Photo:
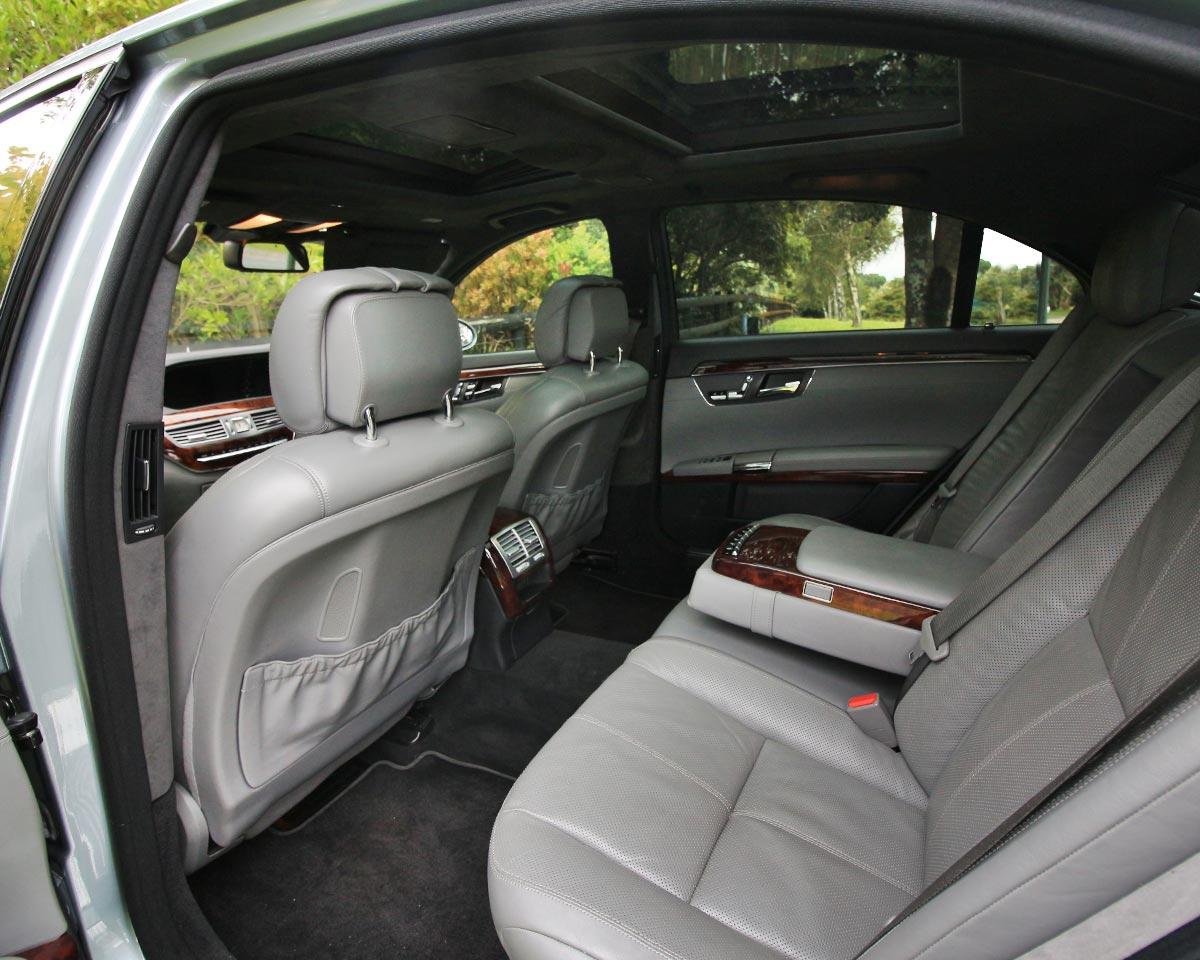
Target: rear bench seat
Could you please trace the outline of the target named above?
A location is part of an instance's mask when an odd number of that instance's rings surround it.
[[[1049,507],[1144,398],[1188,358],[1200,352],[1200,313],[1186,306],[1200,285],[1200,212],[1175,201],[1159,201],[1141,207],[1109,233],[1098,256],[1089,301],[1074,309],[939,490],[919,506],[897,536],[995,558],[1020,537]],[[793,513],[762,522],[813,529],[832,520]]]
[[[843,708],[843,697],[886,680],[801,650],[765,641],[681,608],[611,676],[550,741],[515,784],[495,823],[490,854],[490,899],[499,936],[513,960],[584,958],[852,958],[859,954],[895,915],[999,825],[1150,700],[1200,649],[1200,366],[1193,366],[1156,390],[1117,439],[1018,543],[940,616],[963,624],[950,637],[950,654],[922,672],[895,708],[896,751],[861,731]],[[1193,692],[1066,789],[997,849],[870,947],[864,957],[932,960],[1018,956],[1200,850],[1200,698]],[[1112,489],[1088,507],[1087,489]]]

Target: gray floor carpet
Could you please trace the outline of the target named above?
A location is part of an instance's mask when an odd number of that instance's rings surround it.
[[[491,921],[487,897],[486,862],[488,840],[494,818],[511,784],[508,779],[425,755],[406,770],[377,762],[351,787],[299,829],[282,836],[270,831],[236,848],[192,877],[192,889],[214,928],[238,960],[324,957],[342,960],[478,958],[485,960],[504,958]]]
[[[375,748],[392,760],[403,763],[425,750],[434,750],[462,760],[482,764],[512,776],[518,775],[542,746],[614,669],[621,664],[632,648],[626,644],[556,629],[503,674],[467,668],[452,676],[426,705],[433,719],[427,732],[416,745],[404,745],[387,735]]]

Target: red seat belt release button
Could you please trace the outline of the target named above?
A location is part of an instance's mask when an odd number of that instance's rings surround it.
[[[898,743],[892,719],[876,691],[851,697],[847,703],[847,713],[860,729],[869,736],[890,748],[896,747]]]

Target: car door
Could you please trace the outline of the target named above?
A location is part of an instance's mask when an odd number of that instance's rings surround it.
[[[66,933],[66,924],[54,890],[49,868],[45,838],[38,804],[12,736],[4,720],[0,716],[0,955],[18,954],[59,940]]]
[[[712,550],[733,527],[780,513],[811,513],[873,531],[888,531],[931,489],[992,415],[1081,291],[1068,273],[1026,246],[955,220],[887,205],[830,201],[783,201],[705,205],[666,212],[664,242],[671,267],[660,441],[659,520],[667,536],[693,550]]]
[[[43,681],[55,658],[40,646],[24,648],[6,634],[0,637],[0,796],[0,954],[65,957],[78,955],[56,892],[65,877],[80,878],[105,858],[94,835],[82,836],[83,857],[58,834],[52,868],[46,837],[62,813],[63,782],[76,798],[86,795],[93,757],[80,758],[82,719],[71,718],[65,704],[85,701],[83,691]],[[118,95],[122,49],[115,46],[58,71],[37,76],[0,95],[0,356],[3,360],[0,394],[4,395],[15,344],[57,222],[85,157],[110,117]],[[8,628],[36,607],[7,596],[0,620]],[[3,546],[15,550],[29,547],[6,521]],[[36,583],[23,563],[15,563],[26,583]],[[39,729],[36,715],[21,708],[28,703],[44,715]],[[45,793],[35,795],[31,777],[46,785]],[[5,497],[11,496],[12,474],[5,477]],[[96,807],[89,807],[82,819],[94,817]]]

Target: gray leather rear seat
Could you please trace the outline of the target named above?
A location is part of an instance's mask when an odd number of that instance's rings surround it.
[[[1178,376],[1157,391],[1092,467],[1013,549],[1041,557],[952,635],[949,656],[924,670],[895,710],[898,751],[869,738],[834,701],[837,685],[805,652],[787,648],[760,657],[752,639],[676,610],[659,635],[639,647],[560,730],[516,782],[496,821],[490,853],[491,908],[502,941],[513,960],[584,958],[854,958],[888,922],[946,869],[1150,699],[1179,667],[1200,653],[1200,366],[1185,381],[1184,417],[1093,510],[1077,523],[1066,505],[1084,502],[1076,491],[1152,433],[1143,414],[1179,403]],[[1200,696],[1194,692],[1050,802],[1005,843],[867,950],[865,958],[1014,958],[1200,851]]]
[[[1089,300],[1075,309],[961,460],[965,470],[951,474],[953,496],[932,495],[916,509],[896,535],[994,558],[1003,552],[1043,514],[1138,404],[1182,362],[1200,352],[1200,312],[1184,308],[1200,285],[1200,212],[1171,200],[1143,206],[1109,234],[1098,257]],[[809,515],[792,514],[763,521],[813,528],[833,521]]]

